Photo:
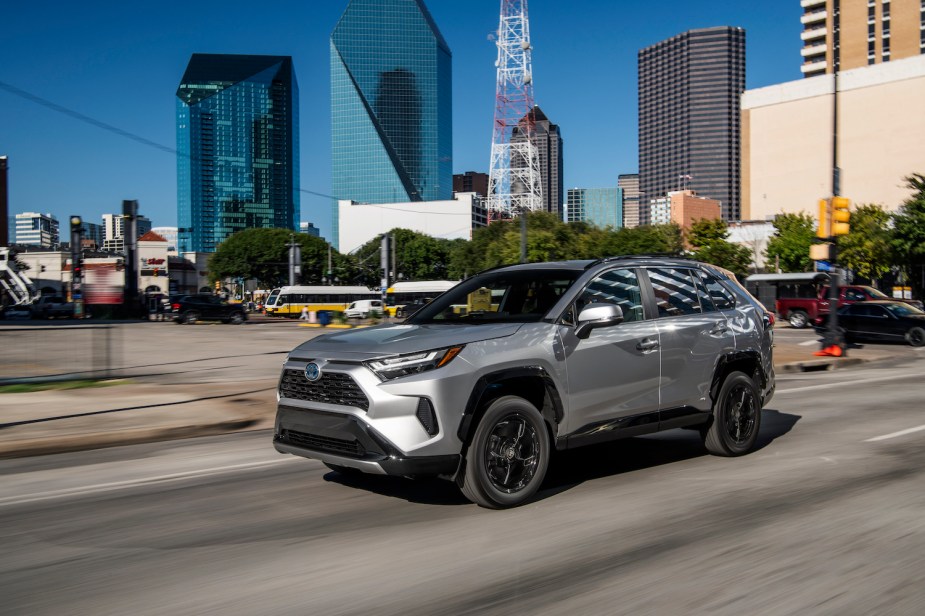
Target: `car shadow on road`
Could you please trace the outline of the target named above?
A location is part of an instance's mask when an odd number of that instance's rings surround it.
[[[592,480],[629,473],[708,455],[697,431],[679,429],[646,436],[626,439],[559,452],[554,452],[543,485],[531,502],[540,501],[571,489]],[[471,505],[453,482],[440,479],[408,479],[359,473],[343,474],[332,470],[324,475],[324,480],[386,496],[405,500],[414,503],[434,505]],[[756,444],[755,451],[765,448],[790,431],[801,416],[765,408],[762,412],[762,424]]]
[[[543,485],[534,500],[542,500],[574,488],[587,481],[634,472],[708,455],[697,430],[677,429],[645,436],[626,439],[555,453]],[[768,446],[775,440],[789,432],[800,418],[800,416],[765,408],[762,412],[762,423],[753,453]]]
[[[457,505],[472,504],[462,494],[454,482],[436,478],[426,478],[414,480],[404,478],[360,473],[343,474],[334,470],[324,475],[324,480],[381,495],[405,500],[413,503],[435,505]]]

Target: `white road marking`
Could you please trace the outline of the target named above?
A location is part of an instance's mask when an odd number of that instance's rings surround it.
[[[220,475],[242,470],[265,467],[296,460],[304,460],[298,457],[286,456],[279,459],[202,469],[150,477],[56,490],[31,494],[0,498],[0,507],[12,505],[16,505],[80,495],[88,495],[108,492],[135,487],[159,483],[166,483],[188,479]]]
[[[925,425],[921,425],[915,427],[884,435],[879,436],[867,439],[863,442],[873,442],[890,439],[925,430]]]
[[[798,343],[798,346],[803,346],[818,345],[820,341],[816,340],[808,340],[810,341],[806,341]]]
[[[914,375],[909,374],[901,375],[888,376],[865,379],[849,380],[823,384],[806,386],[789,389],[775,391],[775,395],[801,392],[815,390],[838,388],[843,388],[850,385],[855,385],[878,382],[903,379],[914,378]]]

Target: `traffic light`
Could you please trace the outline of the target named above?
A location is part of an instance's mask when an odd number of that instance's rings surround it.
[[[818,218],[817,237],[824,239],[831,237],[830,228],[830,219],[829,214],[830,200],[826,199],[820,199],[818,206]]]
[[[850,232],[850,201],[847,197],[836,196],[831,199],[832,206],[830,220],[832,236],[845,235]]]

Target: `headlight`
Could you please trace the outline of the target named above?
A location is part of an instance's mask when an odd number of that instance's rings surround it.
[[[461,345],[442,349],[398,356],[384,359],[365,362],[365,365],[383,380],[388,380],[420,373],[447,365],[465,347]]]

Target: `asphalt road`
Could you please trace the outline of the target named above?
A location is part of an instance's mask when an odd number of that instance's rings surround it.
[[[759,451],[738,459],[706,456],[694,432],[678,431],[556,455],[550,475],[535,502],[510,511],[488,511],[467,503],[452,484],[374,477],[346,478],[313,461],[276,454],[267,431],[7,461],[0,468],[0,613],[5,614],[697,614],[925,614],[925,433],[923,353],[893,363],[842,371],[779,376],[778,393],[763,415]]]

